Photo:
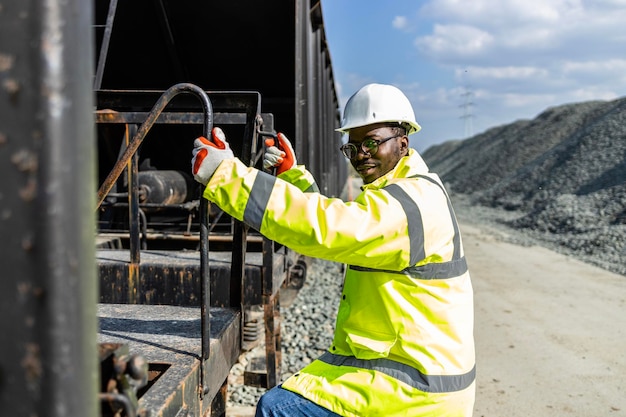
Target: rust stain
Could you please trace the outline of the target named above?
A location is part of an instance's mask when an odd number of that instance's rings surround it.
[[[25,345],[26,350],[25,355],[22,359],[21,364],[25,372],[26,380],[30,383],[36,383],[41,377],[43,373],[43,369],[41,361],[40,350],[39,346],[33,343],[29,343]]]
[[[137,293],[137,284],[139,280],[139,265],[131,262],[128,266],[128,295],[130,303],[137,303],[136,297]]]
[[[114,110],[110,109],[101,109],[103,110],[98,110],[95,112],[97,117],[98,121],[103,122],[110,122],[115,121],[118,114],[118,112]]]
[[[10,95],[15,95],[19,92],[20,88],[20,85],[18,81],[14,79],[8,79],[3,82],[3,86],[5,90]]]
[[[17,166],[20,171],[33,173],[37,171],[38,165],[38,159],[36,154],[26,149],[22,149],[15,153],[11,157],[11,162]]]
[[[25,201],[29,202],[34,200],[37,193],[36,181],[34,178],[30,178],[27,182],[27,184],[19,190],[19,194],[21,198]]]
[[[6,71],[10,70],[13,66],[15,60],[14,56],[6,54],[0,54],[0,71]]]
[[[37,189],[37,183],[34,175],[37,171],[38,167],[38,159],[36,154],[26,149],[22,149],[13,154],[10,159],[13,164],[17,167],[19,171],[30,174],[25,186],[24,186],[19,190],[19,194],[22,199],[26,201],[31,201],[35,198]]]

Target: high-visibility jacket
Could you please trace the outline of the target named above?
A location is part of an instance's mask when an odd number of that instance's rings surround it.
[[[473,292],[458,226],[449,198],[438,176],[431,173],[417,152],[411,148],[408,156],[403,157],[392,171],[363,187],[360,195],[352,203],[304,191],[314,185],[311,175],[301,166],[284,173],[278,178],[245,166],[236,159],[223,161],[207,186],[203,195],[234,217],[245,222],[266,236],[302,254],[347,264],[333,342],[327,352],[284,382],[283,386],[342,416],[472,416],[475,392],[475,358],[473,334]]]

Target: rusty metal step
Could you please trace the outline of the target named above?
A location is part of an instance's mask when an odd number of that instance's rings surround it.
[[[200,380],[200,360],[202,356],[201,335],[201,309],[194,307],[118,304],[99,304],[97,311],[99,324],[98,343],[119,344],[127,345],[129,354],[141,355],[152,369],[158,369],[162,371],[158,378],[141,396],[138,401],[139,409],[154,416],[175,416],[185,408],[208,411],[217,397],[225,395],[225,389],[230,370],[237,361],[239,354],[240,315],[236,310],[221,308],[210,308],[211,327],[210,332],[210,354],[207,360],[207,384],[208,390],[201,399],[198,395]]]

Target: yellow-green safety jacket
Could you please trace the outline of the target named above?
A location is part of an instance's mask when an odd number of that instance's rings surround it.
[[[277,178],[245,165],[236,159],[223,161],[206,187],[204,196],[235,218],[241,220],[267,237],[305,255],[348,264],[346,272],[333,343],[327,352],[284,382],[283,386],[342,416],[472,416],[475,392],[475,358],[473,334],[473,292],[457,222],[450,201],[438,176],[429,172],[425,163],[415,150],[411,149],[392,171],[363,187],[360,195],[352,202],[326,197],[316,192],[303,192],[317,189],[310,173],[300,166],[285,172]]]

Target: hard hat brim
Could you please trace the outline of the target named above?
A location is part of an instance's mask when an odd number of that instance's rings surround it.
[[[382,120],[375,123],[365,124],[355,124],[343,126],[334,130],[341,133],[348,133],[352,129],[364,126],[382,123],[399,123],[407,127],[407,135],[419,132],[421,130],[421,126],[417,123],[408,121],[388,120]]]

